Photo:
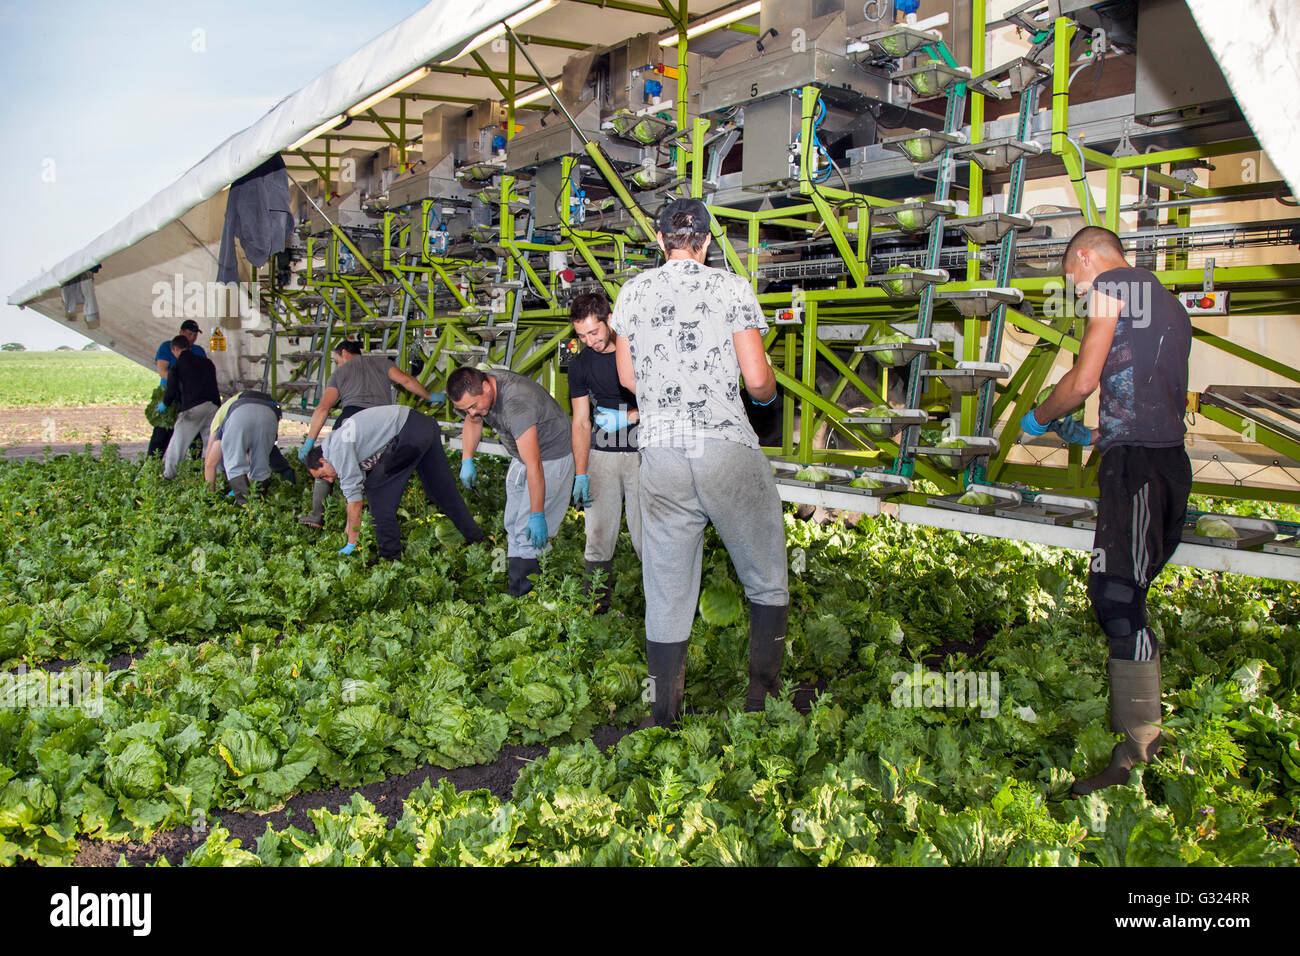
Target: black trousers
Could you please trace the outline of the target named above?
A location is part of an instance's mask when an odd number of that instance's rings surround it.
[[[1110,657],[1125,660],[1151,660],[1159,656],[1159,643],[1147,625],[1146,598],[1151,583],[1167,563],[1180,543],[1191,485],[1191,466],[1184,448],[1150,448],[1139,446],[1113,446],[1103,452],[1099,474],[1100,504],[1088,585],[1089,598],[1099,622],[1110,642]]]
[[[419,476],[427,501],[443,512],[469,542],[481,541],[485,537],[458,491],[442,446],[441,430],[436,420],[412,410],[393,447],[387,450],[365,478],[365,496],[370,509],[380,558],[394,559],[402,555],[401,531],[396,511],[413,472]]]

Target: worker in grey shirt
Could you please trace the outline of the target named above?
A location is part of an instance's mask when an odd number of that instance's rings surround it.
[[[388,356],[362,353],[360,343],[353,340],[342,340],[335,346],[333,353],[337,368],[327,381],[320,401],[313,414],[307,435],[299,451],[299,459],[304,459],[315,444],[333,407],[341,403],[341,411],[333,426],[336,431],[353,415],[365,408],[391,404],[394,400],[393,386],[398,385],[433,405],[444,400],[442,393],[431,394],[412,376],[399,370]],[[311,512],[297,517],[300,523],[316,528],[322,528],[325,502],[333,486],[329,482],[317,481],[314,485]]]
[[[669,201],[659,213],[657,240],[667,259],[663,266],[632,277],[620,290],[609,324],[618,337],[616,356],[621,384],[636,394],[640,417],[639,429],[643,580],[646,602],[646,644],[654,724],[667,727],[678,719],[683,695],[687,647],[699,593],[704,531],[713,523],[734,565],[750,603],[749,684],[745,709],[758,710],[779,690],[789,599],[783,510],[771,468],[748,421],[739,394],[741,375],[752,399],[764,405],[775,400],[778,388],[761,339],[768,326],[751,286],[741,277],[704,265],[711,237],[710,213],[699,199]]]
[[[467,416],[462,433],[461,483],[473,488],[477,474],[473,459],[485,423],[493,429],[513,459],[506,475],[505,529],[508,540],[508,593],[517,597],[527,593],[533,586],[528,576],[541,569],[536,556],[545,552],[567,513],[570,491],[575,475],[570,422],[554,398],[530,378],[505,370],[482,371],[465,365],[452,372],[447,381],[447,395],[455,407]]]
[[[441,429],[436,420],[404,406],[386,405],[360,410],[309,452],[305,462],[312,477],[332,483],[337,481],[347,502],[346,544],[339,554],[352,554],[359,541],[363,499],[370,506],[379,558],[393,560],[402,555],[401,531],[396,512],[412,473],[418,474],[428,502],[446,514],[468,542],[482,541],[484,537],[457,490],[442,447]]]

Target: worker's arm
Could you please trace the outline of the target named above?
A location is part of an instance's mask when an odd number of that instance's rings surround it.
[[[1099,386],[1101,375],[1112,345],[1119,315],[1124,304],[1116,299],[1094,291],[1089,298],[1089,317],[1077,360],[1074,365],[1062,378],[1048,397],[1034,412],[1034,418],[1041,425],[1045,425],[1068,414],[1083,404]]]
[[[327,387],[324,391],[320,402],[313,413],[309,426],[308,437],[314,440],[318,437],[331,411],[340,398],[340,394],[335,387]]]
[[[416,378],[402,371],[394,365],[388,369],[388,376],[391,381],[420,398],[428,401],[431,395],[419,382]]]
[[[766,404],[774,398],[777,392],[776,379],[765,350],[761,333],[756,329],[743,329],[733,333],[733,342],[746,390],[752,399],[758,404]]]
[[[156,359],[156,366],[160,379],[165,380],[169,377],[170,363],[163,359]]]
[[[164,405],[172,405],[179,397],[179,381],[177,376],[168,376],[163,399]]]
[[[345,531],[348,543],[354,545],[358,544],[360,531],[363,507],[363,499],[347,502]]]
[[[575,461],[576,475],[586,475],[591,441],[590,399],[588,395],[571,397],[572,413],[572,444]]]
[[[221,447],[221,440],[211,436],[204,462],[204,479],[211,488],[215,489],[216,470],[218,462],[222,460]]]
[[[525,465],[531,512],[545,512],[546,491],[545,480],[540,451],[537,426],[532,426],[516,438],[516,445],[520,460]]]
[[[462,450],[462,460],[467,459],[473,456],[482,437],[483,427],[482,419],[471,416],[467,416],[461,432]]]
[[[616,362],[620,384],[629,391],[636,395],[636,385],[635,370],[628,340],[625,336],[620,335],[616,347]]]

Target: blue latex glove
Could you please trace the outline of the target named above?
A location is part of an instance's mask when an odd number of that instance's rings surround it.
[[[549,536],[544,512],[532,512],[529,517],[526,530],[529,541],[534,548],[540,550],[546,546]]]
[[[1092,430],[1082,423],[1075,420],[1070,415],[1049,424],[1048,428],[1057,434],[1068,443],[1087,447],[1092,444]]]
[[[584,474],[575,476],[573,492],[572,496],[574,505],[578,507],[582,507],[589,506],[594,503],[594,499],[590,491],[588,475]]]
[[[156,406],[156,411],[160,414],[165,413],[167,408],[165,402],[159,401]]]
[[[235,492],[234,490],[230,490],[227,495],[228,498],[234,498],[235,496]]]
[[[629,426],[628,413],[623,410],[615,410],[597,406],[594,415],[594,420],[597,427],[606,432],[616,432]]]
[[[314,446],[315,442],[315,438],[307,437],[297,452],[298,456],[301,461],[305,461],[308,454]]]
[[[754,404],[761,407],[765,407],[773,403],[779,395],[779,390],[770,399],[765,402],[760,402],[754,399],[752,395],[750,397]]]
[[[427,401],[430,405],[441,404],[446,400],[445,392],[440,391],[438,392],[431,393]]]
[[[350,555],[356,550],[356,545],[350,542],[343,547],[344,548],[338,550],[337,554],[342,555]]]
[[[1046,433],[1049,429],[1049,425],[1040,425],[1034,415],[1034,411],[1032,410],[1024,415],[1020,422],[1021,430],[1026,434],[1032,436],[1040,436]]]
[[[159,384],[160,386],[165,387],[167,383],[167,379],[163,377],[160,377]]]
[[[472,457],[463,460],[460,468],[459,477],[462,484],[466,487],[471,489],[475,488],[477,473]]]

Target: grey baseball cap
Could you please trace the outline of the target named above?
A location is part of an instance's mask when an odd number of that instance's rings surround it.
[[[689,198],[672,200],[661,209],[657,221],[658,231],[664,235],[679,234],[707,234],[711,232],[710,223],[710,214],[705,204],[700,199]],[[679,216],[688,216],[690,221],[674,228],[674,220]]]

